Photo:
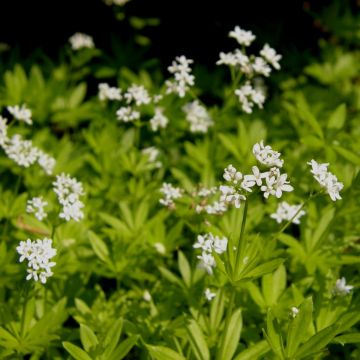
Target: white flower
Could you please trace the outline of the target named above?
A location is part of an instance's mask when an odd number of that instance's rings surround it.
[[[238,65],[238,61],[236,56],[234,53],[230,52],[228,53],[220,52],[219,56],[219,60],[216,63],[216,65],[221,65],[234,66]]]
[[[255,104],[260,108],[262,108],[265,101],[265,97],[263,93],[259,90],[252,87],[249,82],[246,82],[245,84],[238,89],[235,90],[235,95],[237,95],[242,106],[242,110],[247,113],[252,113],[254,104]]]
[[[94,42],[92,37],[86,34],[81,33],[77,32],[69,38],[69,41],[73,50],[79,50],[83,48],[93,48],[95,47]]]
[[[280,174],[280,170],[279,169],[274,167],[270,169],[266,178],[265,179],[265,185],[261,185],[261,191],[265,192],[263,193],[264,197],[267,198],[271,195],[275,196],[279,199],[282,195],[282,192],[289,192],[293,191],[293,187],[289,184],[289,181],[287,181],[287,174]]]
[[[211,301],[216,295],[217,294],[213,292],[208,288],[207,288],[204,293],[205,298],[209,301]]]
[[[0,116],[0,146],[3,147],[6,143],[8,141],[7,132],[7,124],[8,120],[5,118]]]
[[[13,106],[8,106],[7,108],[8,110],[17,120],[22,121],[29,125],[32,125],[32,114],[31,110],[26,107],[25,105],[19,106],[20,105],[17,105]]]
[[[8,157],[14,161],[19,165],[24,167],[28,167],[35,163],[38,159],[39,153],[39,149],[33,146],[31,140],[23,140],[20,135],[14,135],[12,138],[8,139],[8,141],[3,147]]]
[[[34,213],[36,218],[41,221],[48,216],[44,210],[44,207],[48,205],[48,202],[44,201],[42,197],[41,196],[39,197],[35,197],[27,201],[26,212],[29,213]]]
[[[276,51],[267,44],[265,44],[263,48],[260,52],[260,55],[269,63],[276,69],[279,70],[280,68],[279,60],[280,61],[282,57],[282,56],[276,53]]]
[[[101,83],[98,85],[98,89],[99,91],[98,96],[101,101],[110,100],[121,100],[122,98],[121,93],[121,89],[120,89],[116,87],[111,87],[106,83]]]
[[[242,180],[243,176],[241,172],[237,171],[237,169],[230,164],[227,168],[224,169],[224,172],[223,177],[226,181],[231,182],[234,184],[238,184],[237,183]]]
[[[144,86],[140,85],[133,84],[128,88],[126,94],[125,92],[124,97],[126,100],[127,104],[130,104],[133,100],[137,106],[139,106],[143,104],[149,104],[151,101],[151,99],[148,92],[145,88]]]
[[[294,318],[298,315],[299,311],[300,310],[296,307],[291,307],[291,310],[290,315],[293,319]]]
[[[234,30],[229,32],[229,37],[236,39],[236,41],[241,45],[248,46],[252,45],[251,44],[255,39],[256,38],[251,31],[247,31],[243,30],[238,26],[235,26]]]
[[[271,71],[271,69],[264,60],[264,59],[260,57],[256,57],[254,62],[252,63],[252,67],[255,72],[256,73],[267,77],[270,75]]]
[[[333,291],[335,295],[344,296],[350,293],[354,286],[350,285],[346,285],[346,280],[343,276],[341,279],[337,279],[336,282],[335,286],[333,290]]]
[[[241,201],[247,200],[245,196],[237,192],[235,188],[231,186],[221,185],[219,189],[221,193],[220,202],[221,202],[234,205],[236,208],[240,208],[241,204]]]
[[[163,109],[158,107],[156,108],[155,109],[155,114],[150,120],[150,125],[153,132],[158,131],[159,128],[166,128],[168,124],[169,121],[167,117],[164,115],[163,110]]]
[[[208,113],[205,107],[199,104],[197,100],[186,104],[182,109],[186,114],[186,118],[190,125],[190,131],[194,133],[206,133],[209,127],[213,125],[213,122]]]
[[[118,109],[116,113],[118,120],[125,122],[131,122],[140,118],[140,114],[139,112],[134,110],[129,106],[125,107],[122,107]]]
[[[200,197],[207,197],[216,193],[217,191],[217,187],[205,188],[207,187],[201,187],[197,192],[197,194],[196,195]]]
[[[276,212],[269,216],[277,221],[277,223],[281,223],[283,221],[290,221],[292,218],[292,223],[296,224],[300,224],[300,218],[305,215],[305,211],[303,210],[298,211],[301,207],[301,205],[291,205],[284,201],[278,205]],[[296,216],[294,215],[297,214]]]
[[[256,158],[260,163],[269,167],[273,166],[282,167],[283,165],[283,160],[280,159],[281,153],[278,152],[272,149],[270,145],[264,146],[263,140],[261,140],[260,143],[256,143],[253,147],[253,153]]]
[[[191,70],[190,65],[194,60],[188,59],[184,56],[180,56],[176,57],[171,66],[167,67],[169,72],[174,75],[173,80],[167,80],[165,83],[167,89],[166,92],[169,93],[176,93],[180,97],[184,97],[189,88],[194,85],[195,77],[191,74]]]
[[[50,269],[57,264],[54,262],[50,261],[56,254],[56,249],[52,247],[52,240],[47,238],[42,239],[44,240],[37,239],[36,241],[32,241],[29,239],[26,241],[21,241],[19,245],[16,249],[20,257],[19,261],[22,262],[27,259],[28,263],[28,268],[27,270],[28,274],[26,280],[34,279],[34,281],[40,280],[42,283],[46,283],[47,279],[54,274]]]
[[[210,275],[214,274],[213,273],[213,269],[216,265],[215,259],[214,258],[211,254],[204,252],[200,255],[196,257],[200,260],[199,267],[205,269],[208,273]]]
[[[226,212],[227,211],[227,207],[226,203],[220,201],[216,201],[212,204],[208,204],[210,205],[205,206],[205,210],[207,214],[214,215],[220,215]]]
[[[40,150],[39,149],[38,156],[38,163],[42,168],[47,175],[52,175],[53,171],[54,168],[56,164],[56,160],[55,159],[44,152]]]
[[[165,197],[159,200],[160,204],[161,204],[167,207],[174,207],[175,205],[174,200],[180,198],[182,195],[182,189],[172,186],[172,184],[168,183],[163,183],[161,188],[160,191],[164,196]]]
[[[312,168],[311,172],[314,176],[315,180],[317,180],[321,186],[325,188],[330,197],[334,201],[341,199],[340,192],[343,188],[343,183],[339,182],[336,176],[327,170],[329,163],[318,163],[314,160],[312,160],[306,164],[309,164]]]
[[[70,221],[72,219],[76,221],[83,219],[84,215],[81,209],[85,206],[80,200],[80,198],[84,193],[82,184],[75,179],[66,174],[62,173],[62,174],[56,176],[56,181],[52,183],[54,187],[53,190],[57,195],[59,203],[61,204],[63,208],[61,213],[59,215],[60,218],[64,218],[66,221]]]

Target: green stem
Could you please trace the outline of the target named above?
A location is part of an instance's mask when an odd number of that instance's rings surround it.
[[[237,249],[235,265],[235,273],[234,271],[235,280],[236,282],[236,277],[237,277],[240,264],[240,259],[243,254],[245,247],[245,242],[244,237],[246,222],[247,215],[248,209],[248,200],[245,200],[241,229],[239,240],[237,245]]]
[[[229,326],[234,305],[236,292],[234,287],[232,286],[231,285],[230,290],[231,292],[228,305],[225,322],[225,325],[223,329],[221,340],[221,345],[217,354],[217,359],[219,360],[223,360],[221,359],[220,358],[221,354],[223,354],[223,347],[225,346],[224,341],[225,343],[225,335]]]
[[[25,324],[26,310],[28,299],[29,290],[28,283],[25,283],[24,296],[24,300],[22,310],[21,322],[20,331],[20,339],[23,339],[24,335],[24,328]]]

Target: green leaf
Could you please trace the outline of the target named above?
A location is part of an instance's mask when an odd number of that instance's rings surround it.
[[[283,342],[280,332],[280,330],[272,313],[271,310],[268,310],[267,317],[267,328],[266,333],[264,330],[264,334],[270,346],[273,351],[281,360],[285,359],[284,353]],[[275,321],[275,325],[274,324]]]
[[[72,357],[76,360],[93,360],[86,352],[77,346],[69,342],[63,342],[62,344],[63,346]]]
[[[271,306],[275,305],[278,299],[282,293],[285,289],[286,285],[286,271],[284,266],[280,265],[278,269],[272,274],[267,274],[262,277],[262,290],[267,306]]]
[[[299,312],[296,317],[290,320],[287,337],[287,343],[286,352],[288,357],[291,358],[294,356],[300,344],[305,340],[308,335],[308,330],[312,322],[312,315],[313,307],[312,298],[308,298],[299,306]]]
[[[216,333],[221,322],[224,312],[225,301],[223,292],[224,291],[220,290],[215,297],[212,302],[210,310],[210,330],[212,333]]]
[[[101,260],[105,262],[109,262],[110,261],[109,256],[109,252],[107,247],[104,241],[99,238],[94,232],[91,231],[90,230],[88,234],[90,243],[95,253]]]
[[[219,360],[231,360],[234,354],[239,343],[242,327],[242,317],[241,310],[237,309],[232,314],[227,328],[223,330],[222,337],[220,341],[221,346],[218,351],[217,358]]]
[[[243,351],[238,355],[236,356],[234,360],[256,360],[260,358],[268,352],[269,352],[270,348],[269,343],[265,340],[263,340]]]
[[[351,343],[360,343],[360,333],[349,333],[351,334],[347,334],[335,337],[332,342],[333,343],[337,343],[343,345]]]
[[[86,325],[84,324],[80,324],[80,336],[81,342],[84,348],[88,353],[90,349],[95,348],[98,344],[99,343],[97,338],[93,331]]]
[[[123,319],[121,318],[117,320],[116,320],[109,329],[105,338],[103,344],[105,351],[103,355],[105,356],[112,353],[120,339],[121,334],[123,325]]]
[[[162,346],[158,346],[146,345],[146,347],[152,357],[156,360],[185,360],[185,357],[184,357],[177,352],[167,347]]]
[[[360,166],[360,156],[354,153],[354,152],[340,146],[334,144],[333,149],[344,158],[350,162],[356,165]]]
[[[338,332],[338,325],[335,324],[324,329],[319,332],[313,336],[302,345],[297,352],[296,355],[297,358],[301,359],[317,353],[322,350],[331,342]]]
[[[335,110],[330,116],[328,121],[327,126],[330,129],[337,129],[337,130],[341,129],[344,125],[346,118],[346,106],[343,102],[343,104],[339,105]]]
[[[317,227],[312,236],[310,242],[309,246],[308,251],[312,250],[316,247],[328,228],[335,214],[335,209],[333,206],[329,206],[329,207],[325,209],[318,223]]]
[[[190,342],[191,347],[196,358],[196,359],[201,360],[210,360],[210,355],[208,347],[202,331],[197,322],[194,319],[190,319],[188,323],[186,327],[186,328]]]
[[[130,351],[136,343],[138,341],[139,337],[138,335],[133,335],[125,340],[117,347],[109,358],[103,359],[106,360],[120,360],[124,358]]]
[[[191,269],[189,264],[184,254],[180,251],[178,253],[178,263],[180,272],[184,281],[188,288],[191,284]]]
[[[284,259],[280,258],[279,258],[264,263],[247,272],[244,273],[246,274],[242,274],[242,277],[246,279],[254,279],[259,277],[265,274],[269,273],[273,271],[281,265],[284,261]]]

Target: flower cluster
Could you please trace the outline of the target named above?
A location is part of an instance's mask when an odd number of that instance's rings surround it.
[[[26,212],[29,213],[34,213],[34,214],[37,219],[41,221],[45,218],[47,217],[47,213],[43,209],[49,204],[41,197],[35,197],[27,201]]]
[[[19,245],[16,249],[20,257],[19,261],[22,262],[27,259],[28,263],[28,268],[27,270],[28,274],[26,280],[34,279],[34,281],[40,280],[44,284],[46,283],[47,279],[53,275],[51,268],[57,264],[50,260],[56,255],[57,251],[52,246],[52,240],[47,238],[42,239],[44,240],[38,239],[35,242],[29,239],[26,241],[21,241]]]
[[[194,133],[206,133],[209,127],[213,125],[213,122],[208,113],[205,107],[199,104],[200,103],[196,100],[183,106],[183,110],[186,114],[186,118],[190,125],[190,131]]]
[[[1,145],[8,157],[14,161],[19,165],[27,168],[37,162],[42,167],[46,174],[51,175],[54,167],[56,163],[55,159],[33,145],[31,140],[23,140],[21,136],[17,134],[10,138],[4,138]]]
[[[196,257],[200,260],[199,266],[207,271],[210,275],[213,273],[213,269],[216,265],[215,259],[212,253],[213,251],[218,254],[222,254],[227,250],[228,240],[225,236],[221,238],[218,236],[214,236],[211,232],[203,235],[198,235],[197,242],[192,246],[196,249],[202,249],[202,254]]]
[[[246,31],[237,26],[236,26],[234,30],[229,32],[229,37],[234,38],[243,49],[236,49],[232,52],[227,53],[221,52],[219,56],[220,58],[216,64],[219,65],[227,65],[244,75],[245,75],[245,83],[234,91],[238,97],[243,111],[247,113],[252,113],[254,105],[256,105],[260,108],[262,108],[265,101],[265,94],[259,87],[255,86],[255,82],[251,83],[255,76],[263,76],[268,77],[272,71],[271,67],[279,71],[280,67],[279,60],[280,62],[281,56],[267,44],[264,45],[260,52],[259,56],[252,55],[248,56],[245,51],[245,47],[249,47],[256,37],[251,31]]]
[[[95,47],[94,42],[92,37],[86,34],[77,32],[69,38],[69,41],[73,50],[79,50],[85,48],[93,48]]]
[[[132,121],[140,119],[140,113],[137,111],[132,109],[132,107],[128,106],[123,106],[117,110],[116,114],[119,121],[128,122],[132,122]]]
[[[98,96],[101,101],[110,100],[122,100],[121,89],[114,87],[109,86],[107,83],[101,83],[98,85],[98,89],[99,91]]]
[[[150,120],[150,124],[151,130],[155,132],[159,130],[159,128],[166,128],[168,124],[169,120],[164,114],[163,111],[163,109],[159,107],[156,107],[155,110],[155,114]]]
[[[314,160],[312,160],[306,164],[308,164],[312,167],[311,172],[315,178],[323,188],[325,188],[330,197],[334,201],[342,199],[339,192],[343,189],[343,183],[339,182],[336,176],[327,170],[329,163],[318,163]]]
[[[83,220],[84,215],[81,209],[85,206],[80,200],[80,198],[84,193],[82,184],[75,179],[66,174],[62,173],[62,174],[56,176],[56,181],[52,183],[54,187],[54,191],[57,195],[59,203],[62,205],[62,211],[58,217],[63,218],[67,221],[70,221],[70,219],[77,221]]]
[[[164,197],[163,198],[159,200],[160,204],[161,204],[167,207],[172,208],[175,206],[174,200],[180,198],[182,195],[182,189],[177,187],[172,186],[172,184],[168,183],[163,183],[163,184],[160,190]]]
[[[167,80],[165,84],[167,89],[166,92],[169,93],[176,93],[180,97],[184,97],[189,88],[194,85],[195,76],[191,74],[192,71],[190,65],[194,60],[188,59],[184,56],[180,56],[176,57],[171,66],[167,67],[169,72],[174,75],[172,80]]]
[[[276,212],[270,215],[271,218],[275,219],[278,223],[282,223],[282,221],[292,221],[292,223],[296,224],[300,224],[300,218],[305,215],[305,211],[304,210],[300,210],[302,206],[303,205],[291,205],[284,201],[278,205]]]
[[[13,106],[8,106],[7,109],[14,117],[16,119],[25,123],[29,125],[32,125],[33,121],[32,120],[32,114],[31,110],[26,107],[25,105],[19,106],[20,105],[17,105]]]

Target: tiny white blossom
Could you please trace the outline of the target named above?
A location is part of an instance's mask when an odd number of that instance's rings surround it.
[[[138,106],[145,104],[149,104],[151,101],[150,95],[143,85],[139,85],[133,84],[128,88],[126,94],[125,92],[124,97],[126,100],[127,104],[131,104],[129,103],[134,102]]]
[[[220,215],[226,212],[227,211],[227,207],[226,203],[219,201],[215,201],[215,202],[204,207],[207,214],[212,215]]]
[[[245,201],[246,197],[243,195],[237,192],[235,188],[231,186],[221,185],[219,189],[221,193],[220,202],[233,205],[237,208],[240,208],[241,204],[241,201]]]
[[[241,45],[248,46],[252,45],[251,44],[255,39],[256,38],[251,31],[246,31],[242,29],[238,26],[235,26],[234,30],[230,31],[229,33],[229,37],[236,39],[236,41]]]
[[[289,184],[289,181],[287,181],[287,174],[280,174],[280,170],[279,169],[274,167],[270,169],[266,178],[265,179],[265,185],[261,185],[261,191],[265,192],[263,193],[264,197],[267,198],[271,195],[275,196],[279,199],[282,195],[282,192],[289,192],[293,191],[293,187]]]
[[[301,205],[291,205],[284,201],[278,205],[276,212],[269,216],[277,221],[277,223],[281,223],[283,221],[290,221],[292,218],[292,223],[296,224],[300,224],[300,218],[305,215],[305,211],[303,210],[298,211],[301,207]],[[294,215],[297,214],[296,216]]]
[[[154,164],[158,168],[162,166],[162,164],[160,161],[156,161],[157,157],[159,156],[160,152],[156,147],[152,146],[151,147],[145,148],[142,151],[143,154],[147,156],[148,156],[149,162]]]
[[[226,181],[231,182],[236,185],[239,182],[243,179],[243,176],[241,172],[237,171],[237,170],[234,166],[230,164],[228,167],[224,169],[224,172],[223,177]]]
[[[269,63],[276,69],[279,70],[280,68],[279,60],[280,61],[282,57],[282,56],[276,53],[276,51],[267,44],[265,44],[263,48],[260,52],[260,55]]]
[[[125,106],[127,107],[122,107],[118,109],[116,113],[118,120],[125,122],[132,122],[132,121],[140,119],[140,113],[137,111],[133,110],[130,106]]]
[[[354,286],[350,285],[346,285],[346,280],[343,276],[341,279],[337,279],[336,282],[335,286],[333,290],[333,291],[335,295],[344,296],[350,293]]]
[[[93,48],[95,47],[94,42],[92,37],[86,34],[81,33],[77,32],[69,38],[69,41],[73,50],[79,50],[83,48]]]
[[[143,294],[143,298],[145,301],[150,302],[152,299],[151,295],[148,290],[145,290]]]
[[[160,128],[166,128],[168,124],[169,120],[164,114],[162,108],[157,107],[156,109],[155,107],[155,114],[150,120],[150,124],[152,131],[156,132]]]
[[[165,83],[167,90],[165,91],[169,94],[170,93],[176,93],[180,97],[184,97],[186,93],[194,83],[195,77],[191,73],[192,71],[190,65],[194,60],[188,59],[184,56],[180,56],[176,57],[171,66],[167,67],[169,72],[174,75],[173,79],[165,81]]]
[[[214,274],[213,273],[213,269],[216,265],[215,259],[214,258],[211,254],[204,252],[200,255],[196,257],[200,260],[199,267],[205,269],[208,273],[210,275]]]
[[[34,213],[34,214],[37,219],[41,221],[48,216],[44,209],[48,204],[48,202],[44,201],[42,197],[41,196],[39,197],[35,197],[27,201],[26,212],[29,213]]]
[[[205,298],[209,301],[211,301],[216,295],[217,294],[213,292],[208,288],[207,288],[204,293]]]
[[[99,91],[98,96],[101,101],[110,100],[121,100],[122,98],[121,91],[122,90],[116,87],[111,87],[106,83],[101,83],[98,85],[98,89]]]
[[[300,310],[296,307],[291,307],[290,315],[293,319],[294,318],[298,315]]]
[[[183,106],[182,110],[186,113],[186,118],[190,125],[190,131],[194,133],[206,133],[209,127],[213,125],[213,122],[208,113],[205,107],[199,104],[200,103],[196,100]]]
[[[253,153],[256,158],[260,163],[269,167],[275,166],[280,167],[284,166],[283,165],[283,160],[280,159],[281,153],[278,152],[272,149],[270,145],[264,146],[263,140],[261,140],[260,143],[256,143],[253,147]]]
[[[163,198],[159,200],[160,204],[161,204],[167,207],[174,207],[175,205],[174,201],[182,196],[182,189],[172,186],[172,184],[168,183],[163,183],[161,188],[160,191],[164,196]]]
[[[17,105],[13,106],[8,106],[7,108],[8,110],[17,120],[22,121],[29,125],[32,125],[32,114],[31,110],[26,107],[25,105],[19,106],[20,105]]]
[[[35,242],[29,239],[26,241],[21,241],[19,245],[16,249],[20,257],[19,261],[22,262],[27,259],[28,265],[26,280],[34,279],[34,281],[40,280],[43,284],[46,283],[47,279],[53,275],[51,268],[57,264],[51,260],[56,254],[56,249],[52,247],[52,240],[47,238],[41,239],[37,239]]]

